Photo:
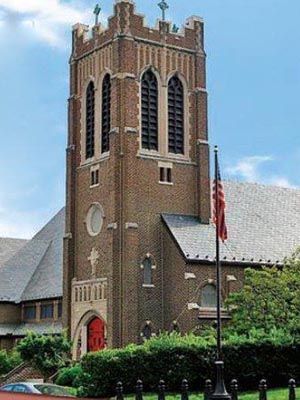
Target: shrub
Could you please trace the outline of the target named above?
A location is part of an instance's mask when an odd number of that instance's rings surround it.
[[[0,353],[0,376],[6,374],[13,369],[22,362],[19,354],[15,351],[11,353],[9,353],[5,350],[1,350]]]
[[[89,397],[97,397],[112,396],[115,392],[116,383],[121,380],[124,386],[125,393],[133,392],[137,379],[142,379],[144,386],[144,390],[149,391],[157,390],[157,385],[160,379],[165,379],[167,386],[167,390],[176,391],[180,389],[182,379],[188,379],[191,390],[202,390],[206,379],[213,378],[215,374],[214,365],[216,351],[213,339],[209,342],[191,335],[184,337],[164,335],[153,339],[141,346],[131,345],[121,350],[109,350],[88,354],[82,359],[81,364],[82,369],[76,378],[76,385],[80,386],[79,395]],[[224,348],[224,357],[226,364],[226,377],[228,381],[234,378],[238,378],[242,389],[256,389],[260,379],[264,378],[268,379],[270,387],[285,385],[290,377],[300,376],[300,365],[298,361],[300,356],[300,344],[279,344],[271,337],[265,337],[260,342],[252,337],[230,343],[228,338]]]
[[[80,365],[76,365],[69,368],[63,368],[60,372],[57,378],[55,383],[62,386],[77,387],[76,379],[78,375],[82,373],[82,369]]]
[[[31,362],[44,376],[49,376],[56,372],[60,368],[65,367],[70,361],[70,357],[71,343],[69,342],[65,333],[61,335],[43,335],[33,332],[29,332],[23,340],[17,344],[17,349],[20,354],[23,361]]]

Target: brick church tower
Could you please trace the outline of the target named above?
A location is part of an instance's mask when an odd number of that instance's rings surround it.
[[[173,255],[163,252],[163,233],[161,213],[168,213],[198,216],[202,224],[208,224],[210,216],[209,155],[207,131],[207,102],[203,24],[202,18],[190,17],[180,32],[169,23],[161,19],[155,28],[146,27],[143,16],[136,13],[133,0],[120,0],[115,2],[113,16],[109,18],[107,29],[97,23],[89,36],[87,25],[78,24],[73,27],[73,43],[70,67],[69,129],[67,153],[67,183],[66,232],[64,240],[64,321],[74,342],[73,357],[77,358],[86,352],[108,347],[117,347],[146,338],[155,332],[169,328],[167,313],[170,308],[166,295],[166,280],[171,271],[166,271],[165,260]]]

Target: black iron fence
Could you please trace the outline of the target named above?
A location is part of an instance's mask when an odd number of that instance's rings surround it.
[[[264,378],[259,383],[258,388],[257,400],[267,400],[268,396],[268,389],[267,382]],[[296,400],[296,383],[294,379],[290,379],[288,383],[287,400]],[[232,400],[239,400],[239,389],[237,380],[233,379],[229,385],[230,389],[229,391],[231,396]],[[167,391],[167,387],[165,381],[161,380],[157,387],[157,400],[165,400]],[[204,395],[204,400],[210,400],[213,393],[213,386],[211,380],[206,380],[205,384]],[[143,390],[143,382],[140,380],[138,380],[135,387],[135,400],[143,400],[144,393]],[[181,400],[189,400],[189,388],[188,381],[184,379],[181,386]],[[123,386],[122,382],[118,382],[116,389],[116,400],[124,400],[123,390]]]

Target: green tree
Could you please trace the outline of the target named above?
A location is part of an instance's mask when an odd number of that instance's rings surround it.
[[[0,376],[6,374],[13,369],[18,365],[21,363],[21,359],[19,353],[15,351],[9,353],[5,350],[1,350],[0,353]]]
[[[54,373],[59,369],[68,365],[70,361],[71,342],[68,339],[66,333],[59,335],[43,335],[32,332],[28,332],[25,338],[17,344],[17,349],[21,356],[22,360],[31,363],[46,376],[49,376]]]
[[[298,250],[291,258],[286,259],[282,267],[263,267],[260,269],[247,269],[245,272],[245,285],[241,291],[231,294],[226,303],[232,315],[232,322],[228,332],[235,332],[239,334],[247,334],[254,329],[263,330],[268,334],[276,329],[284,331],[295,337],[300,337],[300,251]]]

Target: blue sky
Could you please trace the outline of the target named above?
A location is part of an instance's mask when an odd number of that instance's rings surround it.
[[[205,22],[209,100],[209,132],[211,144],[219,144],[223,178],[295,187],[300,185],[299,165],[300,161],[300,0],[199,0],[193,1],[169,0],[168,18],[178,25],[182,24],[189,15],[204,16]],[[0,163],[0,236],[29,237],[64,205],[65,171],[65,149],[67,130],[68,64],[70,49],[71,25],[77,22],[92,23],[95,1],[85,0],[0,0],[0,124],[1,130]],[[137,11],[146,15],[148,25],[154,25],[161,12],[157,6],[158,1],[136,0]],[[103,21],[112,13],[112,0],[101,1]]]

